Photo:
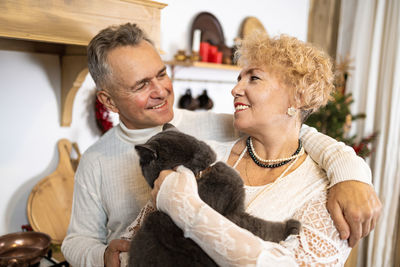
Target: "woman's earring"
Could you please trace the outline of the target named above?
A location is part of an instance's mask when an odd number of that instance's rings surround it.
[[[287,111],[287,114],[291,117],[293,117],[296,113],[296,108],[292,107],[289,107]]]

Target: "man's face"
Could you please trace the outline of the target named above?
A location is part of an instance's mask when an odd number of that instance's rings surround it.
[[[135,46],[124,46],[115,48],[108,53],[107,60],[111,70],[110,81],[111,86],[98,93],[101,102],[108,108],[114,112],[118,113],[121,121],[130,129],[140,129],[158,126],[170,121],[173,117],[173,108],[174,96],[171,81],[166,72],[166,68],[159,55],[152,45],[145,41],[143,41]]]

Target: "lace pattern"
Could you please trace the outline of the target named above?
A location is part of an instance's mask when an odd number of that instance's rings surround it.
[[[326,208],[326,193],[323,193],[308,203],[297,212],[294,217],[303,223],[302,230],[298,237],[299,241],[299,246],[294,249],[296,260],[300,265],[315,266],[322,263],[326,266],[343,266],[351,250],[348,246],[347,241],[341,240],[338,232]]]
[[[148,201],[144,207],[141,210],[139,214],[135,220],[128,226],[125,232],[121,235],[121,239],[127,240],[128,241],[132,241],[133,238],[136,234],[140,228],[143,222],[148,215],[156,210],[156,209],[151,201]],[[128,266],[129,260],[129,254],[126,252],[121,252],[119,256],[120,260],[120,267],[124,267]]]
[[[266,248],[266,253],[272,253],[271,258],[275,258],[282,259],[282,255],[287,258],[287,262],[291,262],[295,265],[292,254],[281,246],[277,244],[263,241],[246,230],[239,227],[212,209],[199,198],[197,192],[197,185],[192,172],[183,166],[179,166],[176,173],[169,174],[164,181],[157,197],[157,208],[169,214],[174,221],[184,232],[185,236],[192,239],[221,266],[254,266],[261,252]]]
[[[156,209],[151,201],[148,201],[144,207],[141,210],[139,214],[135,220],[129,225],[126,231],[122,234],[121,239],[128,240],[126,241],[131,241],[136,234],[140,228],[143,222],[148,215],[153,212],[157,210]]]
[[[269,213],[268,204],[275,206],[273,197],[280,192],[281,198],[275,203],[286,212],[285,216],[293,217],[301,221],[303,226],[299,236],[291,237],[279,244],[264,241],[236,225],[209,207],[197,197],[197,185],[192,173],[183,167],[179,167],[177,173],[170,174],[165,180],[158,195],[157,204],[159,209],[169,214],[176,224],[184,230],[185,236],[192,239],[221,266],[342,266],[350,251],[346,241],[340,240],[339,235],[326,209],[326,183],[318,182],[323,178],[312,163],[312,161],[308,161],[302,171],[292,173],[284,178],[285,182],[278,183],[265,193],[266,197],[258,199],[253,206],[254,215],[266,219],[264,215]],[[300,194],[303,190],[298,181],[302,181],[301,185],[309,188],[311,184],[317,184],[306,194]],[[290,194],[282,196],[283,190],[293,191],[294,197]],[[269,202],[265,202],[268,196],[272,197]],[[286,201],[286,205],[282,204],[282,197]],[[305,197],[306,201],[299,201]],[[305,177],[303,173],[308,173]],[[287,219],[282,217],[277,219]],[[296,211],[290,214],[292,210]],[[288,190],[290,186],[292,190]]]

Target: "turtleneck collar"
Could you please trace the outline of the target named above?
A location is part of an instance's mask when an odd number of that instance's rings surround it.
[[[131,129],[127,128],[121,121],[117,127],[117,133],[118,135],[121,139],[130,143],[137,143],[141,142],[141,143],[146,141],[152,136],[162,131],[162,126],[163,125],[150,128],[140,129]]]
[[[150,128],[140,129],[130,129],[125,126],[121,120],[116,128],[117,132],[117,134],[121,139],[130,143],[143,143],[149,139],[149,138],[158,133],[162,131],[162,125]],[[174,110],[174,118],[169,122],[172,124],[176,126],[179,124],[182,118],[182,114],[181,110],[175,109]]]

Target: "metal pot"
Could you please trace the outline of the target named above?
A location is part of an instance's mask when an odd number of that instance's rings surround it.
[[[43,256],[45,256],[49,248],[51,242],[51,238],[47,234],[39,232],[19,232],[0,236],[0,266],[27,266],[35,264],[39,262]]]

